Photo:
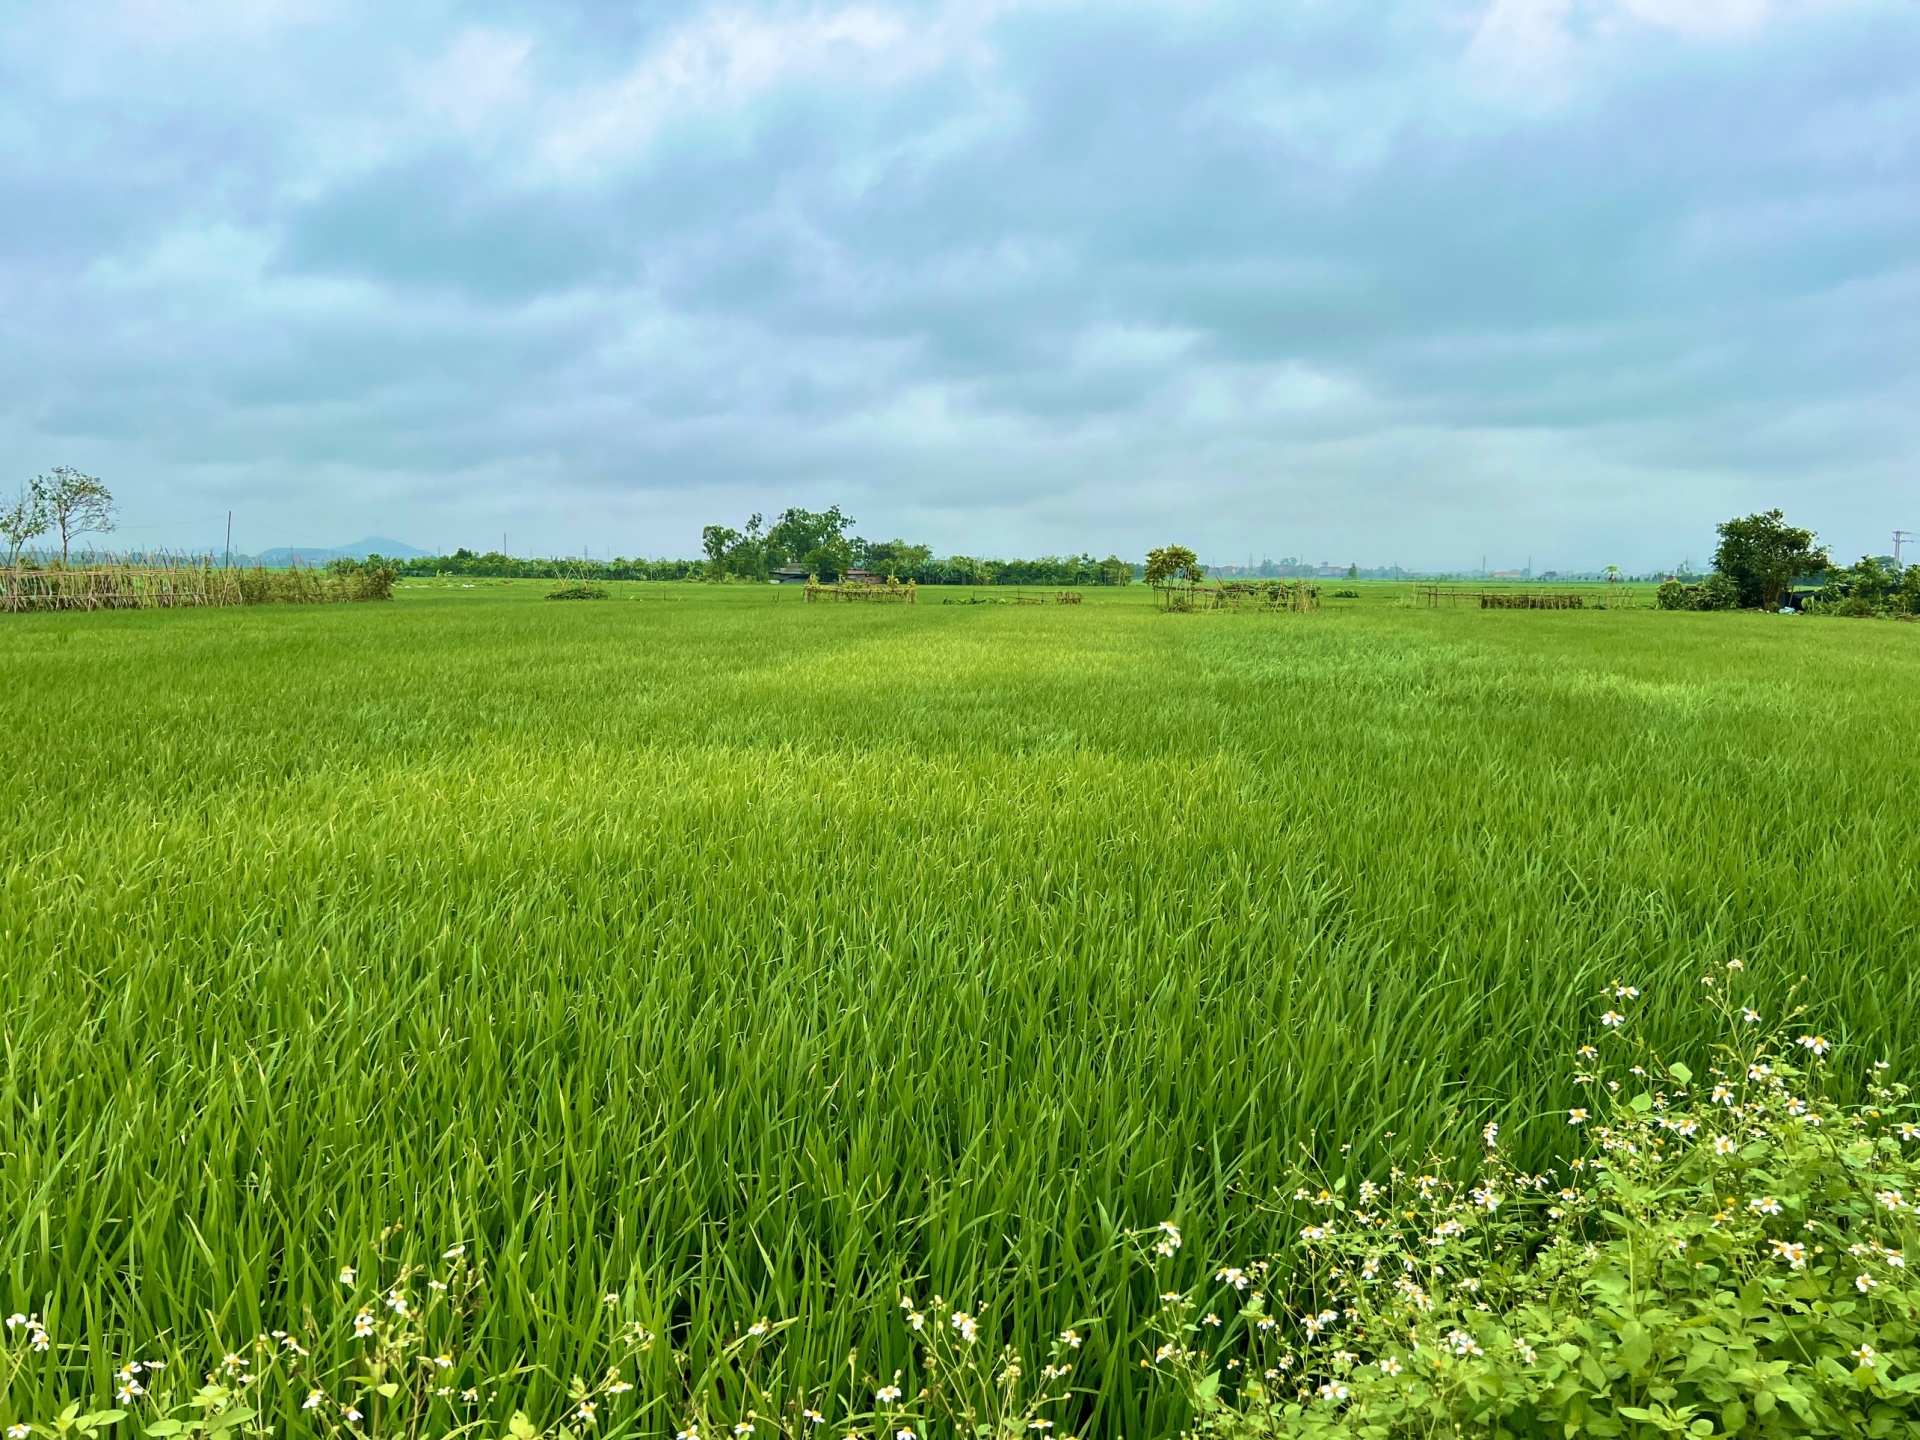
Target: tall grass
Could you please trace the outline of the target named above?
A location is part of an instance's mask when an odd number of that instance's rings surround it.
[[[1094,594],[1083,607],[822,607],[756,590],[650,586],[590,608],[533,604],[539,588],[411,591],[392,607],[22,616],[0,629],[0,723],[13,823],[0,854],[0,1199],[6,1308],[37,1311],[71,1351],[63,1385],[106,1390],[107,1360],[161,1332],[245,1337],[337,1299],[338,1275],[390,1223],[423,1248],[467,1242],[492,1276],[472,1342],[480,1362],[570,1375],[594,1352],[606,1293],[647,1296],[689,1355],[710,1354],[758,1316],[792,1320],[785,1361],[797,1385],[832,1389],[909,1364],[900,1290],[993,1302],[991,1326],[1035,1355],[1064,1326],[1095,1316],[1061,1433],[1156,1435],[1179,1421],[1137,1369],[1152,1298],[1130,1289],[1120,1232],[1168,1217],[1240,1254],[1274,1249],[1288,1222],[1268,1196],[1303,1143],[1447,1144],[1497,1110],[1522,1162],[1562,1142],[1566,1052],[1585,1035],[1587,994],[1619,972],[1650,989],[1694,984],[1702,958],[1765,957],[1775,975],[1810,974],[1825,1031],[1915,1059],[1916,634],[1765,616],[1399,610],[1373,597],[1309,615],[1156,615],[1147,595]],[[1677,1059],[1691,1037],[1649,1035]]]

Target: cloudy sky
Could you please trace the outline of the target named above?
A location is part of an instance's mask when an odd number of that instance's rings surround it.
[[[1909,0],[1440,0],[1402,5],[1333,0],[874,0],[393,5],[365,0],[0,0],[0,456],[4,486],[60,462],[95,470],[123,497],[122,543],[206,545],[233,509],[239,548],[391,536],[422,546],[690,555],[702,522],[838,501],[870,537],[898,534],[969,554],[1142,550],[1178,538],[1217,562],[1259,554],[1420,566],[1650,567],[1708,555],[1716,518],[1778,503],[1852,557],[1920,517],[1920,8]]]

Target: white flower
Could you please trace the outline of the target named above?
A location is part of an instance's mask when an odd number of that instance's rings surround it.
[[[620,1298],[617,1292],[609,1292],[603,1296],[603,1302],[610,1307],[617,1306]]]
[[[1742,1012],[1742,1019],[1747,1023],[1752,1024],[1759,1023],[1761,1019],[1760,1014],[1750,1007],[1743,1007]]]
[[[1733,1093],[1730,1087],[1724,1084],[1719,1084],[1714,1087],[1710,1099],[1715,1103],[1721,1103],[1731,1106],[1733,1102]]]
[[[439,1368],[445,1369],[451,1367],[453,1363],[452,1357],[449,1354],[441,1353],[434,1358],[434,1364]]]
[[[386,1302],[389,1308],[397,1315],[403,1318],[409,1314],[407,1299],[397,1290],[391,1292]]]
[[[8,1330],[13,1330],[24,1324],[28,1323],[28,1317],[22,1313],[16,1312],[7,1317],[6,1324]]]
[[[1889,1210],[1898,1210],[1906,1203],[1901,1191],[1895,1190],[1884,1190],[1876,1193],[1876,1200]]]
[[[1771,1215],[1776,1215],[1782,1213],[1782,1207],[1777,1200],[1769,1196],[1762,1196],[1751,1199],[1748,1203],[1750,1209],[1757,1213]]]
[[[344,1418],[350,1423],[357,1423],[364,1418],[361,1413],[355,1408],[349,1407],[344,1412]]]
[[[748,1327],[748,1335],[754,1337],[762,1336],[768,1333],[770,1326],[766,1318],[761,1318]]]
[[[1586,1122],[1589,1117],[1589,1112],[1584,1108],[1574,1108],[1569,1111],[1568,1123],[1576,1126]]]
[[[1865,1294],[1878,1287],[1878,1282],[1871,1276],[1864,1273],[1856,1276],[1855,1283],[1856,1289],[1861,1293]]]
[[[354,1330],[356,1338],[364,1338],[371,1335],[374,1329],[374,1319],[372,1314],[369,1310],[363,1309],[356,1315],[354,1322]]]
[[[1216,1280],[1223,1282],[1238,1291],[1244,1291],[1249,1283],[1248,1278],[1242,1269],[1229,1267],[1221,1269],[1216,1275]]]
[[[700,1440],[697,1423],[689,1421],[685,1429],[677,1432],[676,1440]]]
[[[1869,1345],[1864,1344],[1850,1353],[1863,1367],[1874,1367],[1877,1357],[1876,1353]]]
[[[1912,1141],[1920,1138],[1920,1127],[1910,1123],[1904,1123],[1898,1126],[1900,1137],[1903,1141]]]
[[[31,1433],[31,1427],[23,1423],[15,1423],[7,1427],[6,1434],[9,1440],[26,1440]]]
[[[976,1320],[965,1312],[955,1310],[951,1315],[950,1322],[952,1326],[969,1345],[977,1339],[978,1328]]]
[[[1403,1368],[1401,1364],[1396,1358],[1390,1356],[1382,1359],[1378,1362],[1378,1366],[1382,1373],[1388,1376],[1396,1376],[1400,1374]]]
[[[1163,1221],[1157,1228],[1160,1236],[1154,1247],[1155,1253],[1164,1257],[1173,1255],[1183,1243],[1181,1233],[1171,1221]]]
[[[357,1274],[354,1267],[343,1267],[339,1273],[339,1282],[344,1285],[350,1285],[354,1283]]]
[[[882,1387],[875,1392],[876,1401],[881,1404],[890,1404],[899,1400],[902,1393],[900,1387],[891,1384]]]
[[[1209,1312],[1202,1318],[1202,1323],[1215,1327],[1219,1327],[1222,1323],[1217,1314],[1213,1312]]]
[[[1798,1044],[1807,1049],[1817,1056],[1822,1056],[1831,1048],[1829,1043],[1824,1037],[1815,1035],[1799,1037]]]
[[[917,1440],[915,1433],[911,1428],[903,1427],[895,1432],[894,1440]]]
[[[743,1421],[736,1424],[733,1428],[733,1434],[736,1436],[744,1436],[754,1433],[754,1426],[749,1422]]]
[[[1731,971],[1737,971],[1745,969],[1743,963],[1740,959],[1736,958],[1731,960],[1727,963],[1725,968]]]
[[[821,1413],[810,1408],[803,1410],[804,1416],[810,1425],[817,1425],[824,1423],[824,1417]]]
[[[442,1258],[448,1260],[460,1258],[465,1254],[466,1248],[464,1244],[456,1244],[444,1252]]]
[[[924,1329],[926,1322],[926,1317],[923,1312],[913,1311],[907,1315],[907,1322],[916,1333]]]
[[[1610,1010],[1601,1016],[1602,1025],[1611,1028],[1617,1028],[1623,1024],[1625,1017],[1618,1012]]]
[[[1071,1348],[1079,1349],[1083,1342],[1083,1338],[1073,1328],[1062,1332],[1059,1338],[1061,1342]]]
[[[1335,1382],[1322,1384],[1317,1391],[1321,1398],[1338,1402],[1346,1400],[1350,1394],[1347,1386]]]
[[[1714,1150],[1717,1155],[1729,1155],[1735,1153],[1738,1148],[1737,1142],[1728,1136],[1717,1136],[1714,1141]]]
[[[1482,1130],[1484,1144],[1491,1149],[1496,1143],[1499,1131],[1498,1122],[1489,1122]]]

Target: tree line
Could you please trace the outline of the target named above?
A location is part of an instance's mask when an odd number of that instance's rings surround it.
[[[1006,560],[955,555],[937,557],[930,546],[899,539],[871,540],[849,533],[856,522],[836,505],[818,513],[801,508],[787,508],[770,523],[759,512],[748,517],[741,529],[715,524],[702,528],[705,578],[770,579],[780,569],[798,569],[829,583],[855,570],[925,585],[977,584],[1124,585],[1135,579],[1135,565],[1114,555],[1098,561],[1090,554]]]
[[[1778,508],[1725,521],[1715,528],[1720,540],[1713,556],[1713,573],[1692,585],[1677,578],[1666,580],[1656,592],[1659,607],[1672,610],[1790,610],[1848,616],[1920,616],[1920,565],[1901,566],[1893,557],[1863,556],[1851,566],[1836,565],[1813,531],[1788,524]]]

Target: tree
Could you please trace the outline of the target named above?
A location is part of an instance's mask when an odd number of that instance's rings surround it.
[[[845,540],[845,533],[855,522],[835,505],[822,513],[791,507],[779,515],[766,535],[768,562],[775,564],[795,562],[806,563],[810,552],[843,546],[850,559],[852,546]]]
[[[876,574],[888,575],[902,580],[914,578],[933,562],[932,550],[928,546],[910,543],[898,538],[886,541],[868,541],[856,536],[852,542],[852,556],[854,563]]]
[[[1111,555],[1097,565],[1095,572],[1095,584],[1123,586],[1130,584],[1133,578],[1132,565],[1116,556]]]
[[[721,525],[706,525],[702,531],[702,547],[709,560],[709,574],[716,578],[726,574],[728,553],[741,538],[739,532]]]
[[[57,528],[61,537],[63,566],[67,563],[71,539],[81,534],[110,532],[116,523],[115,504],[110,491],[99,479],[68,466],[56,466],[50,476],[36,477],[35,483],[44,495],[51,528]]]
[[[1197,584],[1204,574],[1204,568],[1198,563],[1196,553],[1187,547],[1174,545],[1148,551],[1145,579],[1149,585],[1162,586],[1178,581],[1191,585]]]
[[[1713,558],[1716,571],[1732,580],[1742,606],[1775,609],[1796,578],[1825,574],[1830,565],[1827,548],[1816,545],[1814,532],[1785,524],[1782,510],[1776,509],[1726,521],[1716,527],[1721,540]]]
[[[36,477],[33,481],[22,485],[13,504],[0,512],[0,536],[7,544],[7,565],[10,570],[17,565],[20,552],[27,542],[44,533],[52,523],[47,505],[43,477]]]

